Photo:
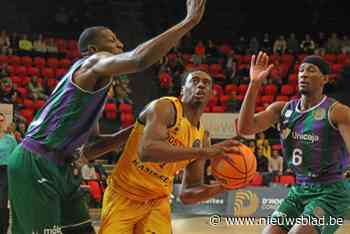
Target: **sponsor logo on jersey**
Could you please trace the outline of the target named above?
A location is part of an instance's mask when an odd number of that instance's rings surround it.
[[[308,143],[312,143],[313,144],[319,141],[319,136],[314,134],[301,134],[293,131],[292,134],[292,138],[296,140],[303,141]]]
[[[287,138],[289,135],[291,131],[292,130],[288,128],[284,128],[286,129],[283,129],[281,133],[282,139],[287,139]]]
[[[285,113],[285,117],[287,118],[291,117],[291,116],[293,112],[292,110],[287,110]]]
[[[313,116],[315,120],[321,120],[325,119],[326,115],[326,110],[323,108],[318,108],[313,112]]]

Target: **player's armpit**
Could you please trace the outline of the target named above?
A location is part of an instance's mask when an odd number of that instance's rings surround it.
[[[330,121],[337,127],[339,131],[342,136],[347,148],[347,149],[350,154],[350,108],[345,105],[338,103],[333,108],[330,113]]]

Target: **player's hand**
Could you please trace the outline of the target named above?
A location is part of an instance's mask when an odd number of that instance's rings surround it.
[[[250,70],[250,78],[252,82],[261,82],[266,79],[266,78],[269,74],[273,66],[271,63],[269,66],[269,58],[267,54],[263,52],[259,52],[258,56],[254,55],[252,56]]]
[[[205,9],[206,0],[187,0],[187,13],[186,20],[187,20],[194,23],[194,24],[198,24],[201,20],[203,16]]]
[[[230,139],[229,139],[213,145],[213,146],[218,147],[224,149],[224,153],[242,154],[240,153],[242,153],[239,147],[241,144],[242,143],[236,140]]]
[[[74,163],[74,167],[78,169],[80,172],[81,167],[88,163],[89,162],[85,156],[83,152],[84,147],[83,149],[83,147],[78,149],[77,150],[75,153],[74,158],[76,158],[76,160],[72,163]]]

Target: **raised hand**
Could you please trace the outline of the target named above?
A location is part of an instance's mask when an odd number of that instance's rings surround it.
[[[188,20],[194,23],[194,24],[198,24],[201,20],[204,13],[205,9],[206,0],[187,0],[187,13],[186,20]]]
[[[255,82],[256,81],[260,82],[264,80],[269,74],[273,66],[272,63],[270,66],[269,63],[269,58],[267,54],[262,52],[259,52],[258,56],[254,55],[252,56],[250,70],[250,77],[251,81]]]
[[[231,139],[230,139],[223,141],[212,146],[222,148],[224,151],[224,153],[228,153],[241,154],[241,151],[239,147],[242,144],[239,141]]]

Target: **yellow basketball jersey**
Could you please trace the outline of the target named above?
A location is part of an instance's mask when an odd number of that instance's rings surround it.
[[[191,160],[169,163],[160,163],[140,162],[138,155],[139,144],[143,133],[144,125],[139,121],[137,121],[120,158],[109,179],[109,186],[115,191],[134,200],[145,201],[169,196],[172,191],[173,183],[173,179],[176,172],[186,167],[191,161]],[[204,130],[202,127],[192,126],[188,119],[184,117],[182,103],[177,97],[163,97],[162,99],[170,100],[174,105],[176,109],[176,121],[174,125],[168,129],[168,143],[175,146],[186,147],[202,147],[204,135]]]

